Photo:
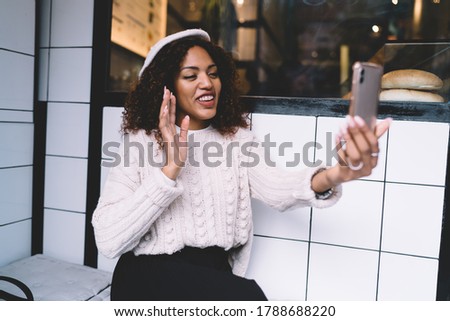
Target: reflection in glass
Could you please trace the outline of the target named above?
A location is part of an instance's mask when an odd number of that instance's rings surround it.
[[[203,28],[210,34],[214,41],[221,45],[233,55],[238,67],[242,84],[241,90],[243,94],[252,95],[302,97],[343,97],[350,91],[351,67],[355,61],[373,61],[384,64],[384,59],[394,47],[387,48],[385,44],[418,44],[413,51],[410,47],[401,51],[395,60],[387,60],[385,69],[403,68],[408,65],[442,72],[438,75],[448,84],[450,76],[441,70],[448,70],[448,49],[450,45],[450,32],[448,26],[450,22],[450,1],[412,0],[239,0],[168,0],[167,9],[167,35],[188,28]],[[425,46],[419,50],[419,42],[429,44],[433,42],[439,43],[439,48],[432,46]],[[448,86],[444,87],[444,95],[448,101]]]

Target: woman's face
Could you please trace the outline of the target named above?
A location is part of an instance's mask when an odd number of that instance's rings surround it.
[[[185,57],[182,61],[180,71],[175,77],[174,86],[175,95],[177,100],[176,124],[180,125],[182,119],[188,114],[190,118],[189,129],[195,130],[204,128],[208,126],[211,120],[216,114],[218,102],[221,90],[221,82],[218,75],[218,68],[206,50],[198,46],[195,46],[189,49]]]

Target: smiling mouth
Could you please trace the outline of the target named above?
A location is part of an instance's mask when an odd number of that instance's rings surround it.
[[[203,102],[209,102],[214,100],[214,96],[212,95],[204,95],[206,96],[202,96],[197,99],[198,101]]]

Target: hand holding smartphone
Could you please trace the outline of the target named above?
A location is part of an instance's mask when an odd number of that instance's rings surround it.
[[[379,94],[381,86],[381,79],[383,72],[383,67],[377,64],[366,62],[356,62],[353,66],[353,71],[351,96],[349,112],[350,116],[359,116],[364,120],[371,130],[375,130],[377,116],[378,112]]]

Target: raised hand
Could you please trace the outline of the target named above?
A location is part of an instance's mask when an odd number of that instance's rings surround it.
[[[321,172],[314,176],[311,185],[313,190],[320,193],[339,184],[366,176],[370,175],[377,164],[379,151],[378,140],[389,128],[391,122],[390,118],[384,120],[377,124],[375,132],[371,131],[362,118],[358,117],[347,116],[347,123],[336,137],[336,141],[339,158],[339,163],[333,167]]]
[[[189,115],[183,118],[180,125],[180,132],[178,135],[175,122],[176,118],[176,97],[164,86],[164,93],[159,116],[159,127],[164,143],[164,147],[166,159],[166,164],[162,169],[163,173],[169,178],[175,180],[179,174],[186,161],[188,152],[187,139],[189,124]]]
[[[387,119],[382,121],[378,124],[374,132],[369,128],[362,118],[358,117],[347,116],[347,126],[343,128],[336,138],[337,147],[340,160],[338,167],[340,180],[347,181],[370,175],[378,162],[379,149],[378,140],[388,129],[390,125],[391,119]]]

